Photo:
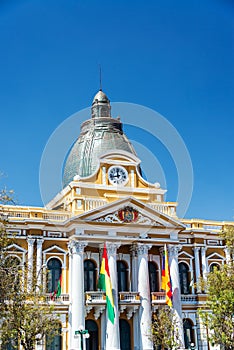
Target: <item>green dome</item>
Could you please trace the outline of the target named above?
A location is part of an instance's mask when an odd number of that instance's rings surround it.
[[[132,145],[123,132],[122,128],[122,124],[119,118],[115,119],[111,117],[111,109],[110,102],[106,95],[100,90],[95,96],[92,105],[92,118],[84,122],[81,127],[81,131],[80,135],[74,144],[67,158],[64,169],[63,180],[63,187],[67,186],[77,174],[81,177],[89,176],[95,172],[99,164],[99,157],[106,152],[116,150],[123,150],[136,155],[136,153]]]

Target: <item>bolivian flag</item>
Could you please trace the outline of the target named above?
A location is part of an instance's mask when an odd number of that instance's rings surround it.
[[[165,290],[166,292],[166,304],[171,307],[172,307],[172,288],[171,283],[169,266],[167,248],[165,244],[164,253],[163,251],[162,269],[162,278],[161,289]]]
[[[98,288],[105,291],[106,293],[106,300],[108,315],[109,320],[114,324],[115,313],[114,312],[114,303],[113,299],[112,288],[109,270],[107,253],[106,244],[104,244],[104,248],[103,253],[101,266],[99,278],[98,283]]]

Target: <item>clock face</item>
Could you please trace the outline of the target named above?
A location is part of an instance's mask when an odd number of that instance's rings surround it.
[[[111,166],[108,171],[108,178],[111,184],[116,185],[124,185],[127,183],[128,179],[128,174],[125,168],[120,166]]]

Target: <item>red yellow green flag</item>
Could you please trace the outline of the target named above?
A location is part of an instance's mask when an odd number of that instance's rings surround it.
[[[106,293],[106,300],[108,315],[109,320],[114,324],[115,313],[114,312],[114,302],[113,298],[111,281],[110,277],[107,252],[106,245],[105,243],[103,253],[101,266],[99,278],[98,283],[98,288],[105,291]]]
[[[171,307],[172,307],[172,289],[170,276],[170,272],[168,258],[168,254],[166,244],[163,252],[162,269],[162,278],[161,289],[165,290],[166,292],[166,304]]]

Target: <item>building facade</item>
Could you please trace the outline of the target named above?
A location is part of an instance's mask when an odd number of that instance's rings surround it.
[[[166,190],[161,188],[159,184],[151,184],[142,177],[140,162],[133,147],[123,132],[122,124],[119,118],[112,118],[110,101],[103,92],[99,91],[94,98],[91,110],[91,118],[82,124],[80,135],[69,153],[64,169],[64,189],[44,207],[2,206],[9,219],[8,233],[16,235],[16,243],[8,248],[9,255],[17,257],[22,264],[26,263],[35,269],[38,277],[38,283],[44,285],[50,302],[50,294],[55,291],[60,276],[62,276],[62,294],[53,301],[61,322],[61,336],[56,336],[51,345],[46,344],[46,339],[36,347],[41,350],[46,349],[68,350],[81,349],[80,336],[76,334],[81,326],[88,330],[90,338],[84,339],[83,348],[89,350],[154,350],[150,335],[152,314],[165,304],[165,294],[161,289],[162,254],[165,243],[168,249],[170,269],[173,292],[173,306],[176,312],[180,326],[180,338],[184,348],[188,349],[193,342],[197,349],[212,349],[212,345],[207,343],[207,331],[200,320],[197,310],[204,302],[207,291],[194,287],[201,277],[206,278],[207,274],[216,266],[223,264],[231,258],[218,234],[226,225],[234,225],[234,222],[223,222],[193,219],[181,219],[177,217],[177,202],[165,202],[164,197]],[[97,283],[104,242],[107,248],[113,292],[115,312],[115,320],[114,325],[109,321],[106,312],[105,293],[97,289]],[[42,270],[47,271],[47,281],[42,279]]]

